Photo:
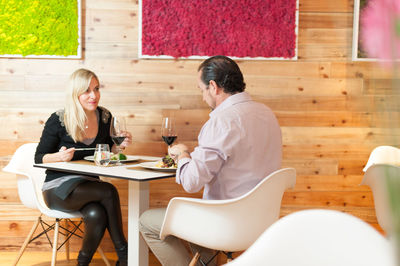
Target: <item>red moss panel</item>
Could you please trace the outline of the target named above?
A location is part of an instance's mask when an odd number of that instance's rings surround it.
[[[169,0],[142,0],[142,55],[157,56],[164,55],[177,57],[224,55],[235,57],[295,58],[296,54],[296,14],[297,4],[296,0]]]

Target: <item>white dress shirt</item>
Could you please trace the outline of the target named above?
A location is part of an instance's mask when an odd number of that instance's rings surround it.
[[[182,158],[178,163],[176,182],[182,185],[185,190],[190,193],[199,192],[204,186],[203,199],[228,199],[240,196],[254,188],[260,181],[271,173],[281,168],[282,154],[282,148],[281,131],[277,119],[271,110],[263,104],[252,101],[250,96],[245,91],[229,97],[210,113],[210,118],[203,126],[198,137],[198,145],[191,154],[191,158]]]

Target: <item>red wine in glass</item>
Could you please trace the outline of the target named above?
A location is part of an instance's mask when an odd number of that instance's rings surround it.
[[[125,119],[122,117],[112,117],[111,121],[110,130],[110,135],[112,140],[115,144],[117,148],[117,152],[118,152],[116,165],[121,165],[119,158],[120,150],[120,145],[124,140],[127,136],[124,136],[126,132],[126,128]]]
[[[165,143],[169,146],[176,140],[177,136],[162,136],[163,139]]]
[[[118,146],[123,142],[126,137],[124,136],[111,136],[113,142]]]
[[[162,123],[161,134],[164,141],[168,146],[168,147],[176,140],[177,136],[177,134],[175,130],[175,120],[171,117],[164,117]]]

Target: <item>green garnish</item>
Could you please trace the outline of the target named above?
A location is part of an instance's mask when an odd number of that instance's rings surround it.
[[[127,158],[127,156],[125,154],[121,153],[119,155],[119,160],[126,160]],[[118,154],[114,154],[111,156],[111,160],[116,161],[118,160]]]

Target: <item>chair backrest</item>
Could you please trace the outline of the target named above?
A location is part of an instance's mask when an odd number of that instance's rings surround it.
[[[20,200],[25,206],[34,209],[38,209],[43,214],[52,218],[78,218],[82,217],[81,212],[66,212],[50,209],[49,209],[44,201],[42,191],[42,187],[46,176],[45,169],[34,167],[34,156],[38,143],[27,143],[22,145],[16,150],[9,163],[1,170],[8,172],[17,174],[18,193]]]
[[[400,149],[396,147],[390,146],[378,146],[372,151],[370,155],[367,163],[363,170],[365,173],[369,167],[375,164],[383,164],[400,165]]]
[[[395,256],[389,241],[371,226],[360,219],[351,215],[337,211],[327,210],[304,210],[287,215],[269,227],[257,240],[252,246],[237,258],[225,265],[230,266],[264,265],[285,266],[289,265],[304,266],[378,266],[395,266]]]
[[[34,156],[37,145],[37,143],[27,143],[19,147],[15,152],[7,166],[3,168],[3,171],[9,172],[17,174],[18,193],[21,201],[27,207],[35,209],[39,209],[39,200],[42,199],[41,192],[41,188],[43,184],[45,177],[45,170],[40,168],[33,167],[34,161]],[[38,193],[40,193],[39,198]]]
[[[400,167],[398,166],[386,164],[374,164],[368,168],[360,185],[368,185],[371,189],[373,193],[376,214],[379,225],[387,232],[385,233],[391,232],[392,227],[392,218],[390,210],[388,193],[386,181],[388,176],[400,178]]]
[[[167,235],[172,235],[196,244],[205,247],[217,250],[230,251],[239,251],[247,249],[259,236],[264,230],[279,218],[282,197],[285,190],[294,187],[296,180],[296,173],[294,168],[285,168],[272,173],[264,179],[255,187],[252,190],[238,198],[227,200],[206,200],[178,197],[171,200],[168,206],[159,238],[164,239]]]

